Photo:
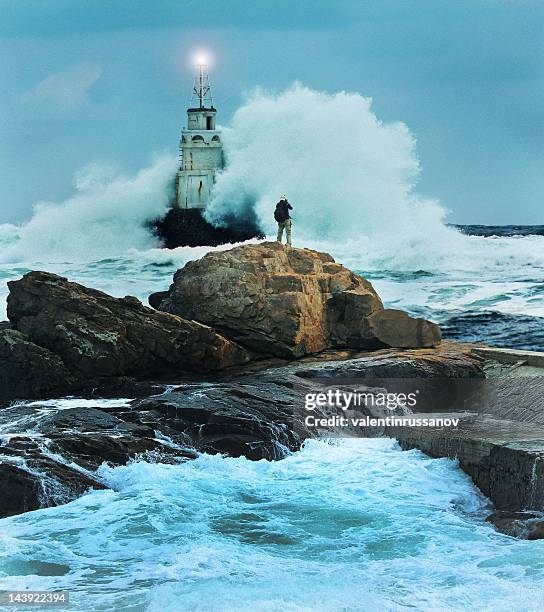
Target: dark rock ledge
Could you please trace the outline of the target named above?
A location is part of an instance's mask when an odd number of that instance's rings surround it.
[[[129,382],[101,390],[88,389],[83,396],[71,398],[69,408],[64,400],[14,402],[0,410],[0,515],[5,516],[65,502],[77,497],[90,488],[105,488],[95,471],[104,461],[117,466],[138,457],[151,461],[174,462],[194,458],[197,452],[220,453],[252,459],[276,460],[300,448],[305,439],[314,435],[304,424],[302,411],[293,409],[300,404],[303,391],[316,391],[314,376],[323,366],[328,377],[346,377],[345,368],[349,363],[350,373],[375,385],[376,376],[385,375],[379,386],[391,378],[415,375],[438,381],[446,374],[453,377],[478,377],[482,375],[479,358],[471,353],[470,348],[445,342],[440,348],[406,351],[389,349],[370,354],[351,351],[330,351],[294,362],[278,359],[270,359],[220,374],[210,375],[201,380],[171,380],[171,386],[165,382]],[[104,396],[141,396],[136,399],[110,401],[100,398]]]
[[[454,457],[495,505],[492,521],[499,530],[518,537],[536,538],[544,536],[544,417],[542,371],[533,367],[528,378],[518,362],[502,365],[473,346],[442,342],[436,324],[385,307],[369,282],[339,265],[327,254],[268,243],[211,253],[178,271],[169,290],[150,297],[154,310],[129,297],[119,299],[45,272],[33,272],[9,284],[8,322],[0,324],[0,452],[0,517],[70,501],[91,488],[106,487],[96,470],[104,461],[116,466],[138,458],[166,462],[187,461],[201,451],[274,461],[297,449],[311,435],[298,408],[304,390],[315,391],[324,379],[339,386],[346,379],[389,391],[423,390],[417,410],[462,418],[458,429],[406,428],[371,430],[370,435],[394,435],[404,449],[418,448],[432,456]],[[45,401],[70,396],[72,400]]]

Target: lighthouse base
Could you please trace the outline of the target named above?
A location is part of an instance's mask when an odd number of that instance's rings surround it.
[[[203,217],[201,209],[194,208],[192,209],[171,209],[164,218],[153,223],[153,228],[157,236],[162,240],[165,247],[171,249],[181,246],[216,246],[222,244],[240,242],[254,238],[263,238],[264,236],[255,222],[246,220],[242,223],[232,224],[223,228],[217,228],[208,223]]]

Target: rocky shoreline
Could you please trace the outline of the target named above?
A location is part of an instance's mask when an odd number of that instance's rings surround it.
[[[385,307],[369,282],[338,264],[327,254],[301,249],[289,249],[271,242],[211,253],[177,271],[169,291],[150,296],[151,309],[132,297],[115,298],[49,273],[32,272],[9,284],[8,322],[0,323],[0,517],[70,501],[92,488],[105,488],[97,470],[103,461],[116,466],[137,458],[165,462],[188,461],[201,451],[275,461],[300,448],[306,438],[314,436],[297,407],[305,390],[314,390],[325,378],[331,385],[352,379],[370,389],[400,390],[423,384],[426,399],[417,405],[426,414],[459,414],[459,428],[390,428],[365,434],[395,436],[403,449],[418,448],[430,455],[453,457],[494,504],[493,524],[504,533],[527,538],[544,537],[544,431],[541,375],[532,376],[530,385],[514,374],[519,363],[498,367],[495,359],[483,357],[476,346],[441,341],[438,325]]]

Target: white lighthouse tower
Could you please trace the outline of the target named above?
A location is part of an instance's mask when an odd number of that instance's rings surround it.
[[[220,132],[215,129],[216,111],[213,105],[213,98],[206,65],[202,62],[198,66],[199,70],[194,82],[191,107],[187,109],[187,127],[182,129],[180,144],[180,164],[177,176],[177,196],[174,206],[179,209],[204,209],[209,202],[216,172],[223,168],[223,151]]]

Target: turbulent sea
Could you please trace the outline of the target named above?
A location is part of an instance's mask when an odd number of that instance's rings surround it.
[[[334,445],[311,440],[302,451],[276,463],[205,455],[181,465],[134,463],[124,467],[100,469],[103,477],[112,490],[93,492],[69,504],[1,520],[0,589],[69,589],[72,610],[172,611],[343,610],[543,610],[544,541],[520,541],[497,533],[484,521],[486,502],[452,460],[428,458],[418,451],[402,452],[391,439],[344,441]]]
[[[393,440],[311,441],[301,451],[275,463],[204,455],[181,465],[136,461],[124,467],[101,466],[98,473],[110,490],[94,491],[71,503],[0,520],[0,589],[65,589],[71,592],[71,609],[130,611],[287,611],[478,610],[539,611],[544,609],[544,541],[520,541],[498,533],[485,520],[489,506],[453,460],[428,458],[418,451],[402,452]],[[370,279],[386,305],[438,321],[446,337],[544,351],[544,227],[450,227],[441,204],[414,193],[420,168],[413,137],[405,124],[381,122],[372,112],[370,99],[355,93],[327,94],[296,86],[278,95],[256,94],[237,111],[222,136],[229,165],[217,178],[208,218],[214,223],[231,214],[242,215],[249,201],[266,232],[273,237],[274,223],[270,208],[282,192],[294,203],[294,244],[329,252],[341,263]],[[30,270],[47,270],[118,296],[133,295],[145,302],[151,292],[167,289],[177,268],[209,251],[206,247],[163,250],[145,228],[146,222],[164,213],[172,196],[168,191],[178,160],[166,154],[132,177],[118,176],[96,163],[76,175],[74,195],[62,203],[37,203],[32,218],[24,226],[0,225],[0,320],[5,318],[6,283]],[[76,398],[48,402],[47,411],[81,404]]]
[[[0,589],[69,589],[74,610],[219,610],[536,610],[544,610],[544,541],[519,541],[497,533],[485,520],[489,505],[452,460],[428,458],[418,451],[401,452],[394,440],[346,440],[333,445],[311,440],[302,451],[275,463],[204,455],[194,461],[174,466],[137,461],[124,467],[100,467],[100,475],[111,490],[93,492],[66,505],[0,520]],[[408,270],[411,258],[378,260],[363,243],[334,244],[316,240],[309,246],[331,251],[338,260],[370,278],[388,306],[400,307],[440,322],[449,337],[544,351],[544,239],[541,228],[462,228],[463,252],[452,253],[448,261],[432,261]],[[27,244],[26,252],[0,264],[3,297],[7,291],[4,283],[31,269],[48,269],[119,296],[133,294],[144,300],[150,292],[167,288],[174,271],[187,260],[201,256],[207,248],[167,250],[157,248],[127,250],[121,254],[88,261],[63,259]],[[4,254],[23,238],[11,226],[4,226]]]

